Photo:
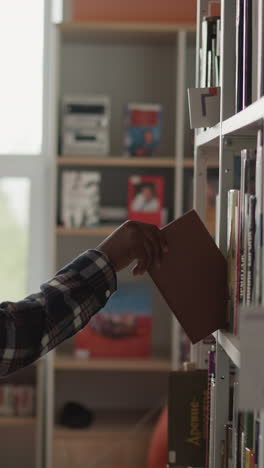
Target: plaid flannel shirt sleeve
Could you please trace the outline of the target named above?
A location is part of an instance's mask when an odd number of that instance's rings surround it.
[[[95,250],[88,250],[58,272],[53,278],[42,285],[39,293],[31,295],[19,302],[4,302],[0,304],[0,376],[5,376],[31,363],[76,333],[86,325],[92,316],[104,306],[108,299],[116,289],[116,273],[105,255]]]

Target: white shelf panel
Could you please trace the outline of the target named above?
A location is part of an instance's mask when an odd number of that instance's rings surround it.
[[[239,338],[235,336],[228,332],[223,331],[219,331],[214,334],[215,337],[218,342],[222,347],[234,364],[238,367],[240,367],[240,349]]]
[[[219,143],[220,129],[220,124],[218,124],[206,130],[202,131],[197,135],[196,140],[196,146],[210,146],[217,147]]]
[[[220,127],[220,123],[213,127],[203,131],[200,131],[196,138],[196,146],[199,147],[203,146],[206,147],[217,147],[219,143],[219,136],[235,136],[237,135],[246,137],[255,135],[257,130],[261,124],[261,119],[264,119],[264,97],[263,97],[252,104],[245,109],[226,120],[222,124],[222,128]]]
[[[222,135],[229,135],[238,134],[247,136],[253,135],[256,130],[260,124],[260,120],[264,118],[264,97],[263,97],[252,104],[245,109],[231,117],[223,122],[222,127]]]

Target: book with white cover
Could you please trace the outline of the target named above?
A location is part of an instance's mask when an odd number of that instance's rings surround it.
[[[81,171],[65,171],[62,174],[62,184],[61,207],[61,222],[66,227],[86,227],[98,224],[99,220],[100,185],[101,176],[99,172]]]

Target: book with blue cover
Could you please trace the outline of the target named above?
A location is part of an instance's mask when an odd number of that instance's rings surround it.
[[[124,124],[125,128],[124,143],[124,152],[126,156],[145,157],[154,156],[158,154],[159,147],[161,139],[162,115],[162,106],[159,104],[145,104],[129,103],[126,108],[125,113],[125,120]]]

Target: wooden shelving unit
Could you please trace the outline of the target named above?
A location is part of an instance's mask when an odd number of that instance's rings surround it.
[[[79,359],[72,356],[67,356],[57,355],[54,365],[55,369],[58,370],[85,371],[95,370],[102,371],[117,371],[124,372],[122,371],[133,372],[163,372],[168,373],[171,369],[171,363],[169,359],[149,358],[145,359],[125,358],[107,358],[109,359],[103,358]]]

